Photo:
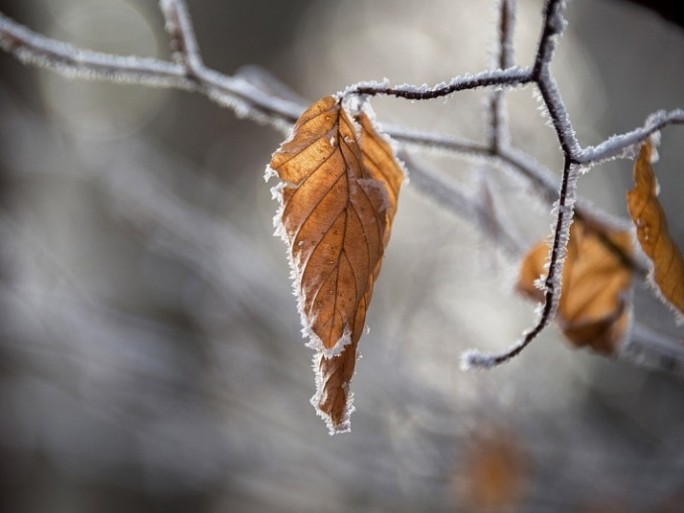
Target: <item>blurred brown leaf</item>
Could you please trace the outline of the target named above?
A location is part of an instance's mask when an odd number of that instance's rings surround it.
[[[658,194],[658,184],[651,165],[652,144],[648,141],[641,145],[640,153],[634,167],[634,177],[635,187],[627,193],[627,204],[630,215],[637,229],[637,237],[643,250],[653,263],[652,278],[666,303],[678,311],[680,315],[684,315],[684,259],[681,252],[669,234],[666,216],[657,198]]]
[[[397,205],[398,194],[404,175],[387,140],[376,132],[366,114],[362,112],[353,122],[335,97],[325,97],[314,104],[298,119],[291,137],[273,154],[271,166],[283,183],[275,189],[283,205],[277,217],[279,232],[288,245],[303,331],[318,352],[314,365],[317,371],[318,390],[312,401],[333,431],[346,430],[351,407],[348,386],[353,374],[357,345],[362,333],[368,308]]]
[[[515,433],[508,429],[496,429],[486,434],[480,434],[467,449],[460,465],[455,488],[459,506],[465,506],[474,511],[485,511],[493,513],[516,511],[520,505],[526,486],[530,479],[530,467],[519,440]]]
[[[577,219],[571,227],[562,283],[562,291],[558,308],[557,321],[565,336],[577,347],[588,346],[602,354],[614,354],[617,347],[624,337],[629,321],[631,306],[627,298],[631,283],[632,270],[621,255],[631,255],[631,238],[629,233],[617,231],[603,236],[588,228]],[[545,264],[548,253],[548,244],[540,241],[525,257],[521,265],[517,286],[519,292],[537,301],[543,301],[544,294],[534,283],[547,274]]]

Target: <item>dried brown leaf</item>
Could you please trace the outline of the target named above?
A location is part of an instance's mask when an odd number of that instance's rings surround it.
[[[628,232],[615,231],[603,237],[580,221],[575,221],[571,229],[563,275],[561,295],[558,308],[557,321],[565,336],[577,347],[588,346],[602,354],[613,354],[625,335],[629,324],[631,306],[628,300],[632,271],[621,255],[631,255],[631,239]],[[540,302],[545,294],[535,285],[546,273],[545,264],[548,253],[548,245],[541,241],[526,255],[522,262],[517,285],[518,291]]]
[[[630,215],[637,229],[637,237],[644,252],[651,260],[653,267],[651,276],[664,301],[674,309],[680,316],[684,314],[684,259],[681,252],[669,234],[666,216],[657,198],[658,194],[658,184],[651,165],[652,153],[652,144],[648,141],[641,145],[640,153],[634,167],[634,177],[635,187],[627,193],[627,204]]]
[[[270,166],[283,182],[273,190],[282,203],[276,218],[279,233],[288,245],[294,285],[304,334],[317,352],[314,362],[317,378],[318,390],[312,401],[333,432],[347,429],[351,405],[349,386],[355,363],[358,343],[365,325],[365,319],[396,209],[399,191],[404,175],[387,140],[376,132],[367,114],[361,113],[353,121],[335,97],[325,97],[314,104],[299,118],[289,139],[274,153]]]

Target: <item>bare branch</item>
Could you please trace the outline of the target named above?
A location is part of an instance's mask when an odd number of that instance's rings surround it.
[[[496,153],[489,147],[474,141],[444,133],[420,131],[392,124],[383,124],[383,130],[392,137],[403,142],[407,146],[414,146],[418,148],[428,148],[450,152],[456,152],[463,157],[468,157],[481,160],[491,160],[501,167],[510,168],[521,175],[530,182],[542,199],[550,205],[557,199],[558,183],[549,170],[529,155],[515,148],[507,147],[500,147]],[[618,229],[625,230],[632,226],[628,221],[610,215],[588,201],[581,198],[577,198],[575,209],[576,215],[591,225],[592,229],[599,231],[605,231]]]
[[[515,11],[515,0],[500,0],[499,7],[500,12],[499,19],[499,35],[495,55],[498,68],[503,70],[514,66],[512,45]],[[504,91],[500,89],[494,89],[490,95],[489,102],[490,114],[489,145],[493,153],[497,153],[501,146],[508,146],[508,134],[506,125],[505,112]]]
[[[125,82],[158,87],[168,87],[191,91],[196,90],[196,84],[186,79],[183,66],[155,59],[129,56],[120,56],[81,49],[59,41],[45,37],[30,30],[0,13],[0,47],[6,51],[13,54],[22,62],[48,68],[71,78]]]
[[[448,81],[437,84],[431,87],[426,85],[418,86],[407,84],[396,86],[390,86],[384,83],[363,83],[352,86],[344,91],[342,95],[360,95],[371,96],[384,95],[413,100],[427,100],[439,98],[461,91],[495,86],[512,88],[521,86],[532,81],[532,69],[513,66],[503,70],[489,70],[472,75],[458,76]]]
[[[174,0],[160,0],[160,8],[165,19],[165,27],[169,35],[171,48],[178,62],[187,68],[188,74],[195,75],[204,67],[191,20],[185,5],[182,1]]]
[[[195,60],[195,71],[189,74],[186,66],[149,58],[121,56],[86,50],[42,36],[16,23],[0,13],[0,46],[26,63],[43,66],[73,78],[124,82],[157,87],[165,87],[203,93],[223,106],[235,110],[239,115],[261,122],[266,122],[282,130],[289,130],[289,125],[295,121],[304,108],[302,104],[273,95],[238,77],[228,77],[205,67],[199,58]],[[527,156],[518,151],[501,148],[498,154],[486,146],[443,134],[419,131],[388,124],[386,131],[390,136],[410,144],[438,148],[452,152],[496,159],[519,171],[541,190],[546,200],[553,201],[557,185],[550,172]],[[180,48],[196,50],[193,34],[188,17],[178,0],[166,0],[162,5],[167,22],[167,29]],[[460,77],[451,82],[451,86],[465,88],[472,86],[477,77]],[[478,77],[484,81],[491,73]]]
[[[612,136],[603,142],[596,146],[588,147],[580,152],[577,156],[577,161],[583,164],[591,163],[592,166],[613,158],[622,157],[625,152],[642,142],[652,134],[657,131],[669,125],[679,125],[684,124],[684,109],[677,109],[669,112],[661,111],[657,112],[649,117],[644,126],[623,134]]]
[[[566,24],[563,14],[565,7],[565,0],[547,0],[544,10],[544,19],[542,27],[542,31],[538,45],[534,64],[533,73],[536,81],[539,81],[543,70],[547,70],[552,59],[555,48],[556,37],[560,35],[564,29]]]
[[[544,22],[533,70],[533,76],[551,120],[564,155],[574,162],[581,150],[575,134],[566,108],[555,80],[550,72],[549,67],[555,48],[555,41],[562,32],[566,24],[563,14],[565,4],[564,0],[548,0],[545,9]]]
[[[200,61],[193,64],[193,72],[189,74],[186,66],[156,59],[133,56],[122,56],[87,50],[37,34],[0,13],[0,47],[13,54],[23,62],[50,69],[71,78],[119,82],[200,92],[225,107],[232,109],[238,116],[247,117],[258,122],[270,124],[283,130],[295,121],[303,109],[301,105],[267,95],[246,81],[218,73],[203,66]]]
[[[500,0],[499,42],[498,61],[498,65],[499,69],[508,69],[514,65],[513,53],[514,55],[513,42],[513,34],[515,18],[516,0]]]
[[[578,168],[566,157],[563,173],[558,203],[556,210],[556,218],[550,250],[548,274],[544,282],[545,289],[544,300],[538,321],[532,328],[525,332],[521,340],[510,349],[502,353],[491,355],[486,355],[474,350],[464,353],[462,361],[463,367],[467,369],[471,367],[490,368],[508,361],[517,355],[539,335],[555,316],[561,292],[563,267],[574,211],[572,207],[575,200]]]

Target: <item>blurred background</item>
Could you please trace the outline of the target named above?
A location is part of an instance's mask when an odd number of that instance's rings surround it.
[[[154,512],[684,512],[684,380],[571,349],[553,327],[512,363],[490,372],[463,373],[459,369],[460,352],[471,347],[493,350],[507,347],[534,319],[533,306],[512,294],[517,261],[506,256],[469,221],[456,217],[408,185],[404,190],[372,306],[352,388],[356,394],[351,433],[331,437],[308,402],[314,390],[310,351],[303,344],[282,241],[272,236],[273,202],[262,172],[284,135],[223,110],[200,95],[137,86],[68,80],[0,53],[0,511],[9,513]],[[205,63],[223,72],[259,76],[258,65],[310,102],[362,79],[429,84],[488,67],[492,60],[496,11],[483,0],[359,0],[189,1]],[[567,10],[569,25],[552,66],[582,145],[639,126],[652,111],[684,106],[684,31],[650,11],[623,1],[574,0]],[[171,58],[157,2],[145,0],[0,0],[0,11],[42,33],[96,51]],[[470,196],[490,198],[492,213],[504,220],[526,248],[545,236],[552,217],[521,179],[489,165],[441,154],[412,153],[415,161],[452,181]],[[431,102],[374,101],[379,120],[485,140],[485,94],[470,92]],[[556,171],[561,162],[557,144],[530,89],[508,94],[512,142]],[[683,248],[684,131],[673,128],[664,131],[657,170],[672,234]],[[580,180],[580,193],[614,214],[625,215],[624,194],[631,181],[631,161],[615,161],[594,169]],[[539,32],[543,1],[520,0],[515,38],[517,62],[530,64]],[[668,313],[638,286],[636,318],[658,331],[683,337]]]

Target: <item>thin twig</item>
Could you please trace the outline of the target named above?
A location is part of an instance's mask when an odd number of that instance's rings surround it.
[[[497,67],[502,70],[514,66],[513,55],[513,33],[515,13],[515,0],[499,0],[499,35],[496,48],[495,56]],[[491,93],[489,99],[490,118],[489,129],[489,146],[494,154],[498,153],[502,146],[508,146],[508,134],[505,115],[505,91],[501,89],[494,89]]]
[[[554,47],[554,36],[559,35],[563,29],[562,19],[561,2],[550,0],[546,6],[544,23],[533,70],[533,78],[539,89],[550,114],[560,142],[566,157],[557,210],[557,215],[549,257],[549,268],[545,284],[544,300],[539,318],[534,326],[524,333],[522,339],[504,352],[488,355],[475,350],[466,351],[462,356],[462,366],[465,370],[472,367],[490,368],[508,361],[517,355],[539,335],[555,316],[560,295],[562,271],[565,249],[569,235],[569,227],[572,220],[572,206],[574,199],[570,202],[571,208],[567,209],[569,187],[574,185],[572,179],[572,164],[565,149],[571,145],[564,142],[563,122],[567,115],[553,83],[547,83],[547,79],[552,80],[547,68],[552,58]],[[510,21],[514,7],[507,0],[500,0],[500,32],[498,41],[499,67],[503,68],[511,65],[511,38]],[[501,147],[504,127],[502,110],[503,106],[503,91],[497,89],[491,94],[490,111],[490,146],[493,152],[499,152]],[[558,99],[559,106],[554,105],[549,101]]]
[[[562,276],[567,244],[569,237],[570,226],[572,222],[572,210],[571,206],[574,196],[578,173],[577,168],[566,158],[561,185],[552,242],[550,248],[549,268],[547,276],[544,282],[545,289],[544,300],[539,318],[535,325],[524,333],[522,339],[509,349],[501,353],[488,355],[475,350],[466,351],[462,357],[462,368],[467,369],[472,367],[483,368],[490,368],[508,361],[516,356],[539,335],[555,316],[561,292]]]
[[[179,63],[185,66],[189,75],[197,77],[201,75],[201,71],[204,67],[199,48],[190,18],[184,3],[176,0],[160,0],[160,8],[165,19],[165,27],[170,39],[170,45]]]
[[[533,76],[549,115],[564,155],[574,163],[576,157],[581,151],[558,87],[550,71],[549,66],[553,56],[556,38],[560,36],[565,26],[563,11],[565,4],[564,0],[547,0],[543,28],[534,65]]]
[[[472,367],[481,368],[490,368],[508,361],[516,356],[539,335],[555,316],[561,291],[561,282],[566,245],[569,238],[569,229],[574,212],[574,192],[577,174],[570,156],[571,150],[576,143],[568,115],[549,70],[555,45],[555,37],[561,34],[564,24],[562,14],[563,0],[548,0],[545,10],[543,26],[532,74],[550,116],[565,157],[565,162],[557,207],[556,216],[549,253],[548,273],[544,283],[545,291],[540,315],[535,325],[524,333],[522,339],[503,352],[489,355],[476,350],[466,351],[462,356],[462,368],[467,369]]]
[[[265,94],[244,80],[224,75],[205,67],[201,62],[194,62],[194,72],[189,74],[187,66],[152,58],[116,55],[82,49],[41,35],[26,28],[0,13],[0,47],[13,54],[23,62],[50,69],[71,78],[119,82],[200,92],[223,106],[232,109],[238,116],[245,117],[283,129],[294,123],[303,110],[303,106]]]
[[[661,129],[669,125],[679,125],[684,124],[684,109],[676,109],[669,112],[661,111],[657,112],[649,117],[643,127],[638,128],[626,133],[610,137],[598,145],[585,148],[576,155],[575,160],[582,164],[590,164],[593,166],[605,161],[621,156],[626,151],[642,142],[652,134]]]
[[[507,69],[514,65],[514,57],[513,39],[516,5],[516,0],[500,0],[500,9],[499,38],[498,65],[499,69]]]
[[[457,151],[460,156],[483,160],[492,160],[502,168],[509,168],[522,175],[534,188],[536,193],[540,195],[541,199],[551,205],[557,200],[558,182],[551,174],[549,170],[531,156],[515,148],[504,146],[500,147],[497,153],[493,153],[492,149],[486,145],[474,141],[449,134],[434,132],[425,132],[396,125],[383,123],[382,128],[389,135],[403,142],[405,146],[414,146],[418,148],[429,148],[451,152]],[[576,215],[589,223],[593,230],[607,232],[613,230],[627,230],[631,228],[631,224],[625,220],[611,215],[584,199],[578,198],[576,202]]]
[[[353,86],[344,91],[343,95],[360,95],[371,96],[386,95],[411,100],[428,100],[444,97],[460,91],[476,89],[495,86],[512,88],[524,85],[532,81],[532,69],[514,66],[503,70],[495,69],[482,72],[471,75],[459,76],[448,81],[437,84],[431,87],[426,85],[418,86],[407,84],[396,86],[391,86],[381,83],[364,83]]]
[[[16,56],[22,62],[48,68],[72,78],[126,82],[159,87],[169,87],[192,91],[196,89],[196,84],[185,77],[184,68],[180,65],[156,59],[133,56],[122,56],[87,50],[40,35],[17,23],[0,12],[0,47]]]
[[[501,353],[488,355],[473,349],[464,353],[462,363],[464,368],[476,367],[489,368],[508,361],[517,355],[539,335],[555,316],[562,290],[562,278],[567,244],[574,215],[578,174],[576,157],[581,151],[560,93],[549,69],[555,47],[555,40],[562,32],[565,26],[563,11],[565,4],[563,0],[548,0],[544,14],[544,21],[533,70],[533,79],[539,90],[550,117],[565,159],[556,208],[556,219],[553,228],[548,260],[548,272],[544,282],[545,291],[540,315],[536,324],[524,333],[522,339],[507,350]]]

